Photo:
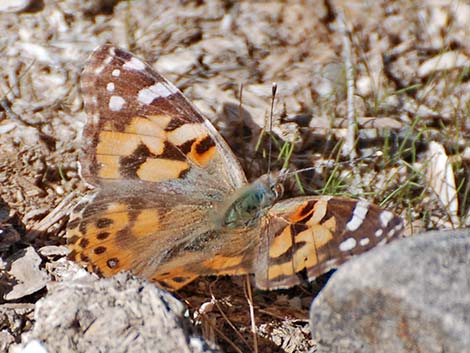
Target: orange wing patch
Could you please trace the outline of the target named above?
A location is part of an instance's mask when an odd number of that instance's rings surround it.
[[[278,288],[289,287],[299,282],[296,276],[298,272],[314,267],[319,263],[328,259],[328,247],[336,231],[336,221],[333,215],[328,218],[328,197],[324,197],[313,200],[311,199],[293,205],[283,213],[276,216],[283,223],[276,229],[271,229],[275,234],[269,244],[268,259],[268,265],[266,282],[260,281],[260,285],[271,286]]]
[[[209,136],[202,137],[204,138],[199,138],[192,144],[190,152],[188,153],[188,157],[198,165],[202,167],[206,166],[215,156],[217,151],[214,143]]]
[[[269,252],[269,256],[272,258],[277,258],[281,256],[287,252],[292,248],[293,244],[293,238],[290,227],[285,227],[283,231],[278,235],[274,237],[270,245]]]
[[[243,255],[235,256],[230,257],[230,256],[217,255],[206,260],[202,263],[204,267],[209,268],[210,272],[219,274],[223,275],[224,274],[238,275],[247,273],[247,270],[240,266],[244,260]]]
[[[179,178],[181,178],[184,174],[189,168],[188,163],[181,161],[177,161],[166,159],[154,159],[148,158],[139,168],[136,173],[140,179],[146,181],[157,182]]]
[[[137,215],[130,228],[131,234],[135,237],[140,239],[144,237],[152,237],[154,232],[158,231],[161,227],[160,218],[158,210],[154,209],[142,209]]]
[[[196,279],[200,275],[190,272],[183,269],[176,269],[170,273],[162,274],[157,275],[151,278],[151,281],[155,282],[160,285],[164,288],[170,291],[175,291],[185,286]]]
[[[189,123],[179,127],[172,131],[167,133],[168,139],[169,142],[179,147],[187,157],[187,158],[200,167],[206,166],[216,155],[217,151],[215,143],[209,135],[205,126],[201,123]]]
[[[139,211],[129,212],[128,205],[117,202],[107,204],[106,210],[100,211],[97,215],[85,220],[79,218],[71,219],[68,225],[69,244],[72,251],[69,255],[70,259],[89,265],[89,270],[98,270],[103,276],[110,276],[124,270],[131,270],[133,266],[132,260],[138,257],[138,246],[133,249],[129,246],[129,241],[134,243],[140,238],[152,235],[152,231],[158,230],[160,226],[159,212],[155,209],[146,209]]]
[[[98,140],[96,148],[96,159],[98,166],[98,176],[104,179],[135,178],[151,182],[159,182],[183,177],[190,168],[188,160],[200,167],[204,167],[216,156],[217,150],[214,142],[203,125],[199,123],[186,124],[168,132],[163,129],[172,121],[170,117],[164,115],[147,117],[133,117],[123,131],[114,131],[108,123],[106,129],[98,134]]]

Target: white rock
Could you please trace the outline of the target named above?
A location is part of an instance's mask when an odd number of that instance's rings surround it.
[[[18,12],[22,11],[26,9],[32,4],[34,0],[4,0],[0,1],[0,12]]]
[[[449,70],[453,69],[466,67],[470,66],[470,59],[465,54],[454,51],[451,51],[438,55],[424,62],[423,63],[418,70],[418,77],[425,77],[435,72],[440,71]]]
[[[46,286],[48,279],[48,275],[39,268],[42,260],[32,246],[27,248],[16,253],[11,263],[11,268],[7,273],[14,278],[15,283],[11,291],[10,291],[3,296],[5,300],[15,300],[34,293],[40,290]]]

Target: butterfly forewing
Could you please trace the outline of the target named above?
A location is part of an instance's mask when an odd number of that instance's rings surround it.
[[[308,196],[285,200],[277,203],[270,210],[266,218],[262,232],[260,249],[256,263],[256,283],[259,288],[266,289],[287,288],[300,283],[297,273],[304,272],[310,281],[345,262],[352,256],[362,253],[381,243],[385,243],[401,235],[403,228],[403,223],[401,219],[391,213],[365,201],[346,198],[322,196],[318,197]]]
[[[243,172],[233,154],[210,122],[201,115],[179,90],[145,63],[131,54],[120,49],[107,45],[97,49],[90,58],[82,74],[82,89],[86,111],[89,117],[84,132],[84,157],[82,164],[84,177],[91,183],[95,183],[126,179],[153,182],[185,179],[193,174],[207,176],[214,175],[213,183],[227,183],[222,186],[230,190],[239,187],[246,182]],[[203,168],[208,172],[194,171]]]

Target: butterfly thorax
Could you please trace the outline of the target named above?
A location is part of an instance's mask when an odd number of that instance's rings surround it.
[[[282,185],[274,178],[270,175],[264,175],[252,183],[236,191],[227,204],[224,210],[222,222],[222,226],[230,228],[249,227],[255,226],[260,219],[282,194]]]

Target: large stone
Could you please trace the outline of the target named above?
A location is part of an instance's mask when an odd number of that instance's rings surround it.
[[[125,274],[118,274],[112,278],[96,280],[90,277],[59,283],[51,287],[48,295],[36,303],[35,322],[32,332],[24,335],[22,347],[15,347],[15,352],[31,349],[40,343],[41,349],[50,352],[184,352],[212,352],[203,340],[193,334],[189,322],[184,316],[185,307],[175,297],[152,284]]]
[[[368,353],[392,352],[394,353],[433,352],[459,353],[470,352],[470,230],[432,232],[404,239],[374,250],[352,260],[340,268],[332,277],[324,289],[312,303],[310,316],[312,335],[318,344],[318,352],[355,352]]]

